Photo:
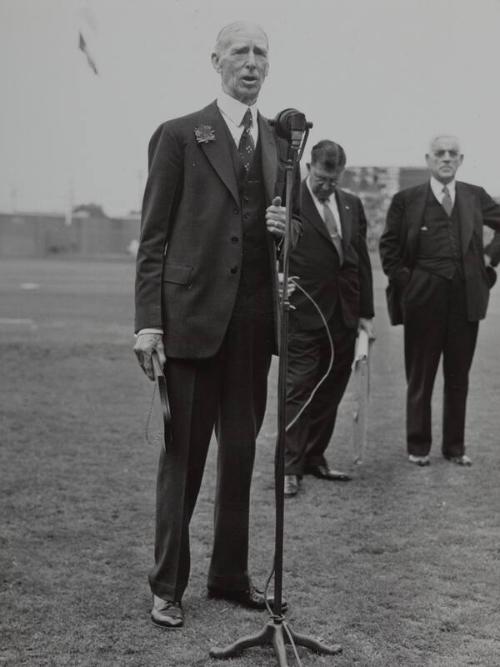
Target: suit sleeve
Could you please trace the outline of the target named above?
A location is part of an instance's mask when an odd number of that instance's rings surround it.
[[[149,143],[148,158],[148,177],[143,200],[140,241],[137,256],[137,264],[135,294],[136,313],[135,322],[135,331],[145,328],[162,328],[162,311],[161,302],[163,271],[163,259],[176,211],[176,207],[182,186],[183,164],[183,152],[180,140],[168,124],[163,124],[153,135]]]
[[[403,248],[404,244],[402,236],[403,232],[403,224],[405,213],[405,207],[403,198],[399,192],[392,199],[387,215],[385,227],[379,242],[379,250],[383,271],[388,276],[390,281],[403,282],[408,279],[410,271],[404,264],[405,260]]]
[[[495,231],[495,235],[490,243],[485,248],[485,253],[490,256],[492,266],[497,266],[500,262],[500,206],[482,187],[480,190],[480,195],[483,223]]]
[[[357,243],[358,247],[360,286],[360,317],[371,319],[374,315],[373,284],[372,269],[367,243],[367,222],[363,206],[361,200],[358,200],[359,214],[359,229]]]

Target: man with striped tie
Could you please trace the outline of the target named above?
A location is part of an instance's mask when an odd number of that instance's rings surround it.
[[[369,335],[373,335],[372,319],[374,314],[371,266],[366,242],[367,224],[362,204],[359,198],[339,188],[338,184],[346,163],[346,156],[342,146],[332,141],[324,140],[313,146],[307,177],[302,184],[301,195],[302,234],[290,257],[290,275],[297,276],[298,285],[291,297],[288,374],[287,381],[287,423],[292,424],[287,432],[285,452],[285,495],[290,498],[298,493],[303,475],[309,474],[329,481],[348,481],[350,477],[346,473],[330,468],[325,456],[335,425],[337,410],[350,376],[358,328],[365,329]],[[301,412],[316,385],[322,381],[309,405]],[[309,297],[313,299],[321,311],[323,319]]]
[[[216,100],[200,111],[161,124],[149,144],[149,173],[143,203],[140,246],[137,254],[135,355],[148,378],[153,379],[152,354],[156,352],[165,369],[172,417],[172,441],[160,457],[157,487],[155,562],[148,578],[153,595],[152,622],[165,627],[178,628],[184,623],[182,599],[190,573],[189,527],[202,479],[208,447],[214,427],[218,442],[218,475],[215,503],[214,540],[207,583],[209,595],[255,609],[265,610],[266,602],[262,593],[253,585],[248,572],[249,502],[256,438],[263,420],[266,404],[267,378],[272,355],[277,349],[277,291],[276,251],[285,230],[285,210],[280,201],[284,193],[287,147],[257,110],[257,98],[268,72],[268,39],[262,28],[252,23],[239,22],[228,25],[219,32],[212,56],[213,67],[220,76],[222,88]]]
[[[426,159],[431,178],[427,183],[401,191],[394,196],[388,212],[385,229],[380,241],[380,253],[384,272],[388,275],[392,293],[398,295],[404,330],[405,367],[407,380],[406,429],[407,451],[410,462],[419,466],[428,466],[432,439],[431,414],[431,398],[438,365],[442,357],[444,382],[442,435],[441,450],[445,460],[468,467],[472,461],[465,451],[464,437],[468,378],[476,344],[479,322],[486,314],[490,289],[496,279],[494,267],[500,261],[500,206],[480,187],[454,180],[463,159],[458,139],[454,136],[442,135],[432,139]],[[487,248],[483,249],[483,224],[497,231],[497,235]]]

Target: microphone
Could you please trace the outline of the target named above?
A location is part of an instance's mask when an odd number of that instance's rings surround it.
[[[304,133],[308,132],[313,125],[306,120],[305,114],[293,108],[287,108],[277,114],[274,120],[269,122],[275,129],[278,136],[288,141],[296,149],[300,148],[303,138]]]

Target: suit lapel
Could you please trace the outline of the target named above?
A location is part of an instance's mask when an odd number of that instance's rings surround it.
[[[340,189],[336,189],[335,195],[340,218],[340,222],[342,233],[342,245],[345,252],[350,243],[352,234],[352,212],[350,207],[348,204],[344,195]]]
[[[273,199],[278,163],[276,142],[274,134],[266,120],[259,113],[258,117],[259,135],[259,139],[261,147],[261,153],[263,177],[267,198],[269,203]]]
[[[461,236],[462,254],[465,255],[473,233],[474,224],[475,202],[473,195],[469,192],[464,183],[456,182],[456,202],[458,217],[460,226]]]
[[[318,211],[307,186],[304,180],[302,187],[302,203],[301,210],[302,214],[316,230],[321,236],[323,236],[330,246],[334,248],[328,231]]]
[[[408,227],[407,232],[407,239],[408,259],[410,264],[414,263],[417,247],[417,243],[419,231],[424,216],[425,208],[430,189],[430,184],[428,183],[419,187],[413,199],[408,203],[407,210]]]
[[[205,124],[214,130],[215,140],[198,144],[212,166],[222,181],[231,193],[236,203],[239,203],[239,196],[237,183],[233,165],[233,158],[231,152],[232,148],[230,142],[232,139],[222,116],[218,109],[216,102],[214,102],[201,111],[198,120],[198,127]]]

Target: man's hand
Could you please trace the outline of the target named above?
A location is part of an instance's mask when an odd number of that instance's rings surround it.
[[[280,239],[284,235],[286,226],[286,208],[281,205],[281,197],[276,197],[272,200],[272,204],[266,209],[266,222],[267,230]]]
[[[367,334],[370,340],[375,340],[376,336],[375,336],[373,319],[363,318],[359,318],[359,330],[364,330]]]
[[[158,360],[162,369],[163,369],[166,363],[166,358],[163,343],[163,334],[157,333],[138,333],[134,347],[134,351],[141,367],[146,375],[153,381],[155,380],[152,357],[153,353],[156,352],[158,356]]]

